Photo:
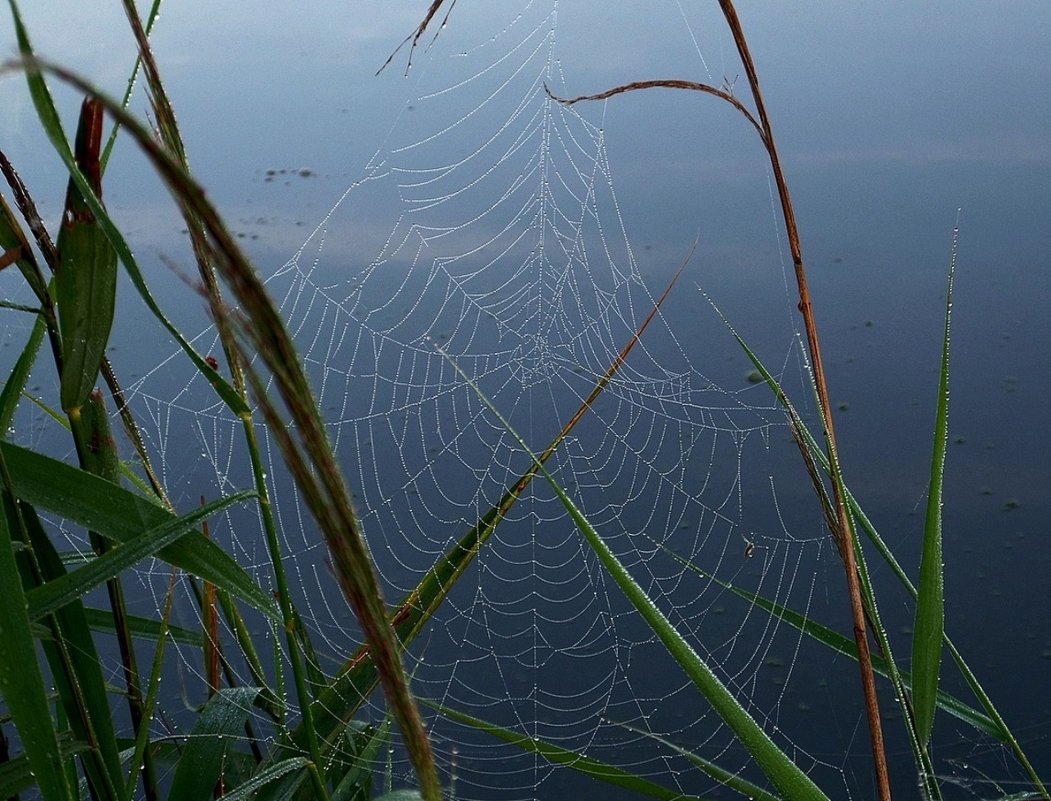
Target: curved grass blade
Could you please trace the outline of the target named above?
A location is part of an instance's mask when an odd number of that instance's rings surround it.
[[[106,685],[97,648],[90,633],[82,603],[69,603],[45,621],[49,637],[42,645],[65,716],[74,737],[89,744],[90,749],[81,759],[86,780],[96,797],[115,800],[122,781],[121,762]],[[27,598],[43,582],[60,579],[66,575],[65,567],[32,506],[24,502],[19,502],[20,522],[31,546],[37,570],[24,572]]]
[[[4,588],[0,595],[0,692],[17,728],[30,770],[35,777],[44,801],[68,801],[73,798],[64,767],[64,761],[48,700],[47,691],[36,657],[35,647],[8,521],[13,499],[4,488],[0,495],[0,552],[0,585]],[[7,469],[0,455],[0,468],[6,475]]]
[[[162,549],[188,534],[209,517],[235,504],[255,496],[253,491],[242,491],[209,503],[183,516],[169,520],[113,548],[84,566],[31,590],[26,596],[30,619],[35,620],[75,600],[145,558],[156,554]]]
[[[155,641],[162,636],[162,627],[157,620],[139,616],[129,615],[127,619],[129,632],[136,638]],[[84,607],[86,625],[93,630],[110,634],[115,632],[112,611],[91,607]],[[202,648],[202,636],[199,631],[169,624],[164,629],[164,633],[175,642],[197,648]]]
[[[714,763],[667,739],[655,734],[625,723],[617,723],[616,725],[658,742],[673,750],[687,759],[704,772],[713,778],[744,796],[751,801],[781,801],[778,797],[736,774],[722,768]]]
[[[632,577],[554,478],[539,462],[526,443],[478,387],[449,356],[439,349],[478,397],[500,422],[539,469],[572,518],[606,570],[681,667],[750,753],[778,791],[789,801],[828,799],[814,782],[782,751],[744,708]]]
[[[836,652],[855,660],[857,659],[857,648],[853,640],[819,623],[796,611],[719,578],[659,543],[653,543],[687,568],[715,583],[746,601],[762,609],[778,620],[789,624],[815,641],[824,645]],[[942,690],[938,690],[937,703],[942,709],[986,734],[1002,739],[1002,734],[991,718]],[[890,677],[886,661],[877,655],[872,659],[875,672],[885,677]],[[910,689],[910,678],[908,672],[900,671],[904,686]]]
[[[260,789],[294,771],[304,771],[310,768],[311,762],[303,757],[291,757],[275,763],[261,770],[236,788],[223,795],[224,801],[245,801],[253,798]]]
[[[27,383],[45,333],[45,324],[43,316],[39,316],[36,321],[26,343],[0,393],[0,432],[8,432],[16,409],[22,393]]]
[[[170,801],[211,801],[216,785],[220,778],[224,759],[229,745],[241,731],[260,688],[243,687],[239,688],[223,688],[212,697],[204,707],[190,734],[185,748],[178,762],[168,797]]]
[[[129,541],[144,531],[175,520],[175,516],[146,498],[116,485],[59,461],[3,441],[0,450],[11,469],[12,484],[18,497],[39,508],[45,509],[116,542]],[[281,620],[271,595],[260,587],[226,552],[198,532],[191,532],[183,538],[163,548],[156,556],[192,574],[208,580],[275,619]]]
[[[94,387],[109,338],[115,310],[117,275],[117,256],[74,180],[70,178],[62,222],[57,243],[59,261],[55,279],[55,297],[57,301],[63,354],[60,387],[61,406],[66,412],[82,407]],[[75,143],[75,162],[89,183],[97,201],[101,206],[101,176],[99,168],[99,155],[103,117],[103,105],[89,96],[83,101]]]
[[[913,683],[913,700],[917,729],[922,743],[926,748],[933,728],[944,632],[944,586],[942,552],[942,510],[944,473],[948,430],[950,331],[954,275],[958,245],[959,221],[957,213],[957,223],[953,230],[950,261],[948,271],[944,327],[927,508],[919,576],[912,651]]]
[[[638,794],[667,801],[689,801],[695,797],[663,786],[623,769],[547,742],[480,719],[431,701],[420,701],[447,718],[491,735],[524,751],[538,755],[552,764],[570,768],[589,777]]]

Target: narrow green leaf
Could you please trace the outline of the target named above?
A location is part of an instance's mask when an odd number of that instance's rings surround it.
[[[10,426],[22,392],[25,388],[45,333],[45,324],[43,316],[38,316],[25,346],[22,351],[0,393],[0,437],[5,437]]]
[[[623,769],[544,741],[483,720],[434,702],[421,699],[421,703],[428,705],[445,717],[484,732],[527,752],[537,754],[552,764],[567,767],[592,778],[644,796],[672,801],[676,800],[687,801],[697,797],[685,795],[680,791],[665,787]]]
[[[826,795],[774,742],[738,701],[632,577],[558,483],[538,460],[525,442],[478,387],[444,351],[440,351],[536,465],[580,530],[605,569],[664,645],[667,650],[745,746],[772,783],[785,798],[792,801],[807,799],[827,799]]]
[[[83,406],[95,385],[110,333],[115,309],[117,269],[117,256],[75,181],[71,177],[67,191],[65,210],[57,242],[59,262],[55,278],[55,296],[57,301],[62,342],[61,405],[66,411]],[[96,99],[89,97],[83,101],[76,139],[75,161],[89,182],[97,200],[101,205],[101,177],[99,169],[99,156],[103,119],[103,107]]]
[[[18,496],[39,508],[45,509],[116,542],[127,542],[143,532],[176,519],[173,515],[151,501],[114,484],[59,461],[3,441],[0,451],[10,467],[14,489]],[[198,532],[192,532],[158,552],[157,556],[167,562],[213,583],[277,620],[281,620],[271,595],[263,589],[221,548]]]
[[[89,743],[92,747],[82,758],[86,782],[91,786],[96,797],[113,800],[122,781],[121,762],[108,694],[100,658],[80,603],[71,603],[59,610],[55,616],[45,621],[52,639],[43,642],[43,647],[69,728],[77,739]],[[39,568],[39,575],[26,575],[27,596],[39,586],[38,581],[57,580],[66,574],[65,567],[32,506],[20,501],[21,518]]]
[[[1,509],[0,514],[0,597],[0,692],[17,728],[29,766],[45,801],[66,801],[73,797],[66,779],[64,761],[50,709],[45,685],[38,663],[19,572],[15,559],[14,545],[8,525],[9,509]],[[0,504],[6,507],[13,503],[7,491],[3,489],[0,493]],[[7,470],[0,456],[0,469]]]
[[[311,764],[309,760],[303,757],[292,757],[268,766],[261,770],[236,788],[223,795],[224,801],[244,801],[252,798],[259,789],[294,771],[301,771],[305,773]]]
[[[373,801],[423,801],[423,798],[418,790],[400,789],[379,796]]]
[[[223,688],[210,699],[203,709],[190,734],[184,751],[179,761],[168,795],[169,801],[211,801],[213,792],[220,775],[229,744],[242,730],[260,688],[241,687],[237,688]]]
[[[181,517],[174,518],[133,538],[114,548],[80,568],[64,575],[30,591],[27,595],[30,618],[35,620],[75,600],[145,558],[156,554],[165,547],[193,531],[195,527],[209,517],[235,504],[255,496],[253,491],[241,491],[202,506]]]
[[[933,728],[944,632],[944,589],[942,551],[942,510],[944,473],[948,432],[949,370],[951,313],[959,228],[958,219],[953,231],[950,261],[948,271],[944,328],[927,508],[924,527],[924,535],[919,577],[912,652],[913,700],[917,731],[923,745],[927,746]]]
[[[619,722],[619,726],[660,743],[680,754],[701,770],[719,782],[732,789],[751,801],[780,801],[780,799],[762,788],[736,774],[727,770],[679,745],[663,737],[628,724]]]
[[[857,646],[853,640],[791,609],[731,583],[722,580],[662,545],[657,545],[688,569],[715,583],[746,601],[759,607],[779,621],[787,623],[819,643],[856,661],[857,657]],[[937,695],[938,706],[961,720],[994,737],[1003,740],[1003,734],[991,718],[939,688]],[[873,655],[873,670],[885,677],[889,676],[886,661],[877,655]],[[900,673],[906,687],[910,687],[910,677],[906,671]]]

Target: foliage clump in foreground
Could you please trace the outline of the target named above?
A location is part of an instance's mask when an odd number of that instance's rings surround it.
[[[33,329],[0,394],[0,427],[7,432],[32,373],[53,372],[56,397],[31,398],[69,430],[77,467],[7,440],[0,444],[0,664],[4,726],[12,730],[13,753],[0,753],[0,798],[35,788],[46,801],[86,797],[116,801],[162,798],[359,799],[374,796],[373,769],[397,725],[415,771],[418,789],[389,796],[440,799],[442,790],[401,652],[419,633],[536,475],[548,482],[602,566],[688,677],[744,746],[773,789],[762,788],[680,746],[668,744],[716,781],[749,798],[823,799],[828,797],[751,713],[638,583],[545,465],[616,374],[675,284],[671,283],[555,440],[536,453],[464,372],[461,377],[529,457],[529,466],[455,543],[397,606],[387,609],[356,513],[300,357],[263,283],[188,170],[185,148],[147,38],[159,3],[144,24],[131,0],[124,3],[158,130],[152,132],[116,102],[68,71],[36,58],[16,4],[9,4],[23,58],[6,70],[24,72],[43,131],[70,174],[63,219],[54,242],[13,166],[0,158],[10,192],[0,207],[3,266],[16,266],[38,305],[7,304],[6,314],[33,314]],[[844,481],[794,211],[752,57],[732,2],[720,0],[752,91],[752,109],[726,90],[683,80],[641,81],[562,102],[573,103],[656,87],[699,91],[732,104],[757,132],[769,157],[791,248],[823,432],[813,435],[774,376],[731,327],[730,332],[783,408],[846,574],[855,638],[851,640],[787,608],[727,584],[725,588],[858,663],[869,721],[876,785],[881,800],[891,796],[875,680],[879,674],[894,688],[924,798],[942,797],[929,744],[936,714],[949,714],[1008,745],[1028,774],[1036,797],[1051,799],[1018,743],[944,631],[941,564],[941,500],[948,412],[949,326],[956,244],[953,238],[923,555],[916,587],[881,540]],[[171,334],[226,408],[240,420],[254,479],[252,488],[177,511],[166,495],[108,359],[119,268],[123,267],[145,306]],[[203,356],[164,315],[124,238],[102,204],[105,114],[137,143],[173,194],[190,235],[201,289],[220,335],[225,371],[214,356]],[[277,442],[287,470],[326,541],[336,576],[367,642],[333,675],[323,674],[290,592],[258,438],[261,427]],[[189,737],[176,744],[156,734],[160,685],[172,641],[200,651],[209,698],[196,711]],[[656,781],[432,703],[437,713],[603,782],[657,798],[683,797]],[[256,503],[266,536],[275,590],[263,586],[208,536],[208,519],[237,504]],[[898,668],[869,577],[861,534],[916,601],[911,676]],[[122,582],[132,567],[150,556],[171,566],[168,600],[156,620],[129,615]],[[64,81],[85,95],[76,136],[71,145],[52,100],[47,80]],[[202,631],[178,628],[169,621],[177,581],[187,581],[199,602]],[[121,660],[119,707],[103,674],[94,630],[115,636]],[[975,708],[939,689],[942,655],[948,652],[975,695]],[[282,643],[267,666],[245,616],[266,620]],[[354,717],[379,686],[390,714],[385,724],[370,727]],[[86,531],[93,553],[74,558],[59,551],[65,540],[57,522]],[[122,461],[108,405],[114,405],[132,461]],[[444,3],[434,0],[411,40],[414,47]],[[253,685],[235,686],[232,663],[245,664]],[[153,645],[148,665],[137,662],[135,639]],[[105,606],[89,603],[104,588]],[[712,581],[700,565],[685,566]],[[232,636],[219,636],[219,617]]]

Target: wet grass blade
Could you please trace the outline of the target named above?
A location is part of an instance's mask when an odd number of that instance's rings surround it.
[[[194,531],[197,526],[208,518],[235,504],[255,496],[252,491],[242,491],[212,502],[185,515],[168,521],[118,545],[79,569],[52,580],[26,594],[30,619],[35,620],[77,599],[145,558],[155,555],[163,548]]]
[[[945,315],[929,487],[919,579],[912,648],[913,702],[918,733],[924,748],[928,744],[933,727],[944,633],[944,586],[942,552],[942,510],[944,473],[948,432],[950,331],[954,274],[956,262],[959,226],[957,214],[957,223],[953,230],[951,252],[947,282]]]
[[[64,760],[51,712],[43,676],[35,659],[26,657],[36,652],[20,576],[15,557],[15,547],[8,524],[9,517],[14,515],[13,500],[5,487],[0,492],[0,552],[0,639],[0,693],[18,731],[31,773],[35,776],[42,798],[46,801],[68,801],[73,798],[64,768]],[[0,471],[8,472],[0,455]]]
[[[5,437],[11,426],[14,414],[28,380],[43,340],[45,329],[44,319],[41,315],[36,321],[24,348],[19,356],[0,393],[0,430]]]
[[[517,747],[526,752],[536,754],[552,764],[569,768],[591,778],[643,796],[670,801],[700,801],[696,797],[663,786],[618,767],[547,742],[480,719],[431,701],[421,701],[444,717],[483,732]]]
[[[129,632],[136,638],[146,640],[155,641],[165,633],[175,642],[197,648],[202,648],[202,638],[199,631],[169,624],[163,628],[157,620],[129,614],[127,619]],[[115,633],[112,611],[91,607],[84,607],[85,621],[88,627],[95,631],[110,634]]]
[[[446,356],[454,368],[534,463],[560,500],[605,569],[680,666],[739,739],[783,797],[792,801],[828,799],[816,785],[773,741],[670,622],[630,574],[569,497],[498,410],[456,363]]]
[[[151,501],[114,484],[58,461],[5,442],[0,444],[0,451],[10,467],[13,486],[18,497],[39,508],[45,509],[118,543],[129,541],[143,532],[174,520],[175,516]],[[192,532],[158,552],[157,557],[190,573],[207,579],[275,619],[280,619],[271,595],[263,589],[225,552],[198,532]]]
[[[617,723],[616,725],[662,744],[684,757],[709,776],[742,795],[750,801],[781,801],[778,797],[735,773],[725,770],[714,763],[663,737],[625,723]]]
[[[787,623],[815,641],[824,645],[832,650],[857,661],[857,648],[853,640],[789,608],[719,578],[659,543],[654,543],[686,568],[715,583],[746,601],[762,609],[778,621]],[[1002,740],[1002,734],[991,718],[940,689],[937,694],[937,703],[942,709],[981,731]],[[890,677],[885,660],[876,655],[873,660],[874,669],[881,676]],[[901,675],[906,688],[911,687],[908,673],[902,671]]]
[[[24,755],[15,758],[0,764],[0,798],[11,799],[17,799],[19,794],[33,787],[37,783],[28,758]],[[68,737],[59,737],[59,744],[62,756],[67,759],[74,757],[84,752],[88,747],[86,743],[68,740]]]
[[[260,690],[256,688],[223,688],[205,705],[188,738],[186,746],[179,760],[170,788],[168,798],[174,801],[211,801],[213,793],[220,778],[228,748],[242,730],[253,703]]]
[[[60,388],[61,406],[66,411],[76,410],[85,403],[96,382],[111,330],[115,308],[117,276],[117,256],[75,181],[70,179],[62,221],[57,243],[59,262],[55,278],[55,297],[57,301],[63,353]],[[98,201],[101,205],[101,176],[99,168],[99,155],[104,110],[97,100],[89,97],[83,101],[75,144],[75,161]]]

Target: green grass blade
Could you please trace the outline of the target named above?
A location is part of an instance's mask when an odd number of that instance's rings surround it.
[[[11,468],[12,482],[18,497],[41,509],[45,509],[116,542],[129,541],[146,530],[176,520],[175,516],[148,499],[59,461],[3,441],[0,452]],[[281,620],[271,595],[263,589],[222,549],[198,532],[192,532],[158,552],[159,558],[192,574],[208,580],[274,618]]]
[[[216,784],[220,776],[228,746],[242,730],[256,696],[260,688],[223,688],[212,697],[204,707],[191,732],[177,766],[167,798],[171,801],[211,801]]]
[[[679,555],[658,544],[667,553],[689,569],[769,613],[775,619],[787,623],[817,642],[856,661],[857,657],[856,643],[851,639],[791,609],[728,582],[724,581]],[[991,736],[1003,739],[1001,731],[991,718],[944,691],[939,689],[936,696],[938,706],[950,714]],[[885,677],[890,677],[886,661],[877,655],[873,656],[873,665],[876,672]],[[906,689],[910,687],[910,678],[907,672],[900,671]]]
[[[135,637],[146,640],[156,641],[162,634],[162,628],[158,620],[139,616],[129,615],[127,620],[130,633]],[[112,611],[91,607],[84,607],[86,624],[93,630],[110,634],[115,632]],[[202,637],[199,631],[169,624],[165,630],[168,636],[175,642],[197,648],[202,648]]]
[[[48,701],[46,686],[36,658],[36,651],[26,607],[26,602],[16,561],[14,545],[8,525],[9,514],[14,515],[12,500],[5,488],[0,494],[0,553],[0,637],[0,692],[18,731],[30,770],[35,776],[43,801],[67,801],[73,798],[64,768],[64,760]],[[7,470],[0,455],[0,467],[6,474]]]
[[[749,781],[692,752],[688,749],[678,745],[663,737],[625,723],[618,723],[619,726],[660,743],[680,754],[708,775],[752,801],[781,801],[778,797]]]
[[[0,432],[7,432],[10,428],[16,408],[27,383],[42,342],[45,331],[45,324],[43,316],[39,316],[36,321],[24,347],[0,393]]]
[[[942,552],[942,510],[944,473],[948,432],[950,329],[954,278],[959,228],[958,221],[953,233],[947,283],[945,316],[929,490],[919,577],[912,652],[913,698],[917,730],[922,744],[926,747],[933,728],[944,632],[944,586]]]
[[[660,785],[623,769],[547,742],[480,719],[431,701],[421,701],[447,718],[488,734],[523,750],[538,755],[552,764],[570,768],[589,777],[637,794],[669,801],[687,801],[696,797]]]
[[[27,593],[30,619],[35,620],[75,600],[145,558],[151,556],[192,531],[207,518],[231,506],[254,496],[253,491],[242,491],[202,506],[181,517],[172,519],[133,538],[90,561],[87,565],[53,580]]]
[[[295,771],[306,771],[311,765],[310,761],[303,757],[292,757],[272,764],[261,770],[236,788],[223,795],[224,801],[246,801],[254,797],[257,792],[265,786]]]
[[[496,408],[455,362],[450,359],[452,365],[536,465],[579,528],[605,569],[664,645],[667,650],[745,746],[772,783],[785,798],[793,801],[805,799],[828,799],[816,785],[774,742],[744,708],[632,577],[558,483],[540,463],[528,446]]]
[[[97,798],[116,799],[122,776],[119,749],[100,658],[80,603],[70,603],[46,621],[51,638],[43,642],[43,650],[50,666],[54,684],[74,737],[90,744],[92,749],[82,757],[86,779]],[[39,573],[26,571],[27,599],[42,581],[58,580],[66,574],[65,567],[32,506],[20,501],[21,522],[28,538]]]
[[[63,353],[60,388],[61,405],[66,411],[82,407],[95,385],[111,330],[115,308],[117,277],[117,256],[86,202],[75,181],[70,179],[65,208],[57,243],[59,263],[55,278],[55,297],[57,301]],[[75,160],[82,173],[86,176],[96,197],[101,205],[101,179],[98,162],[104,109],[94,98],[86,98],[82,105],[76,140]]]

